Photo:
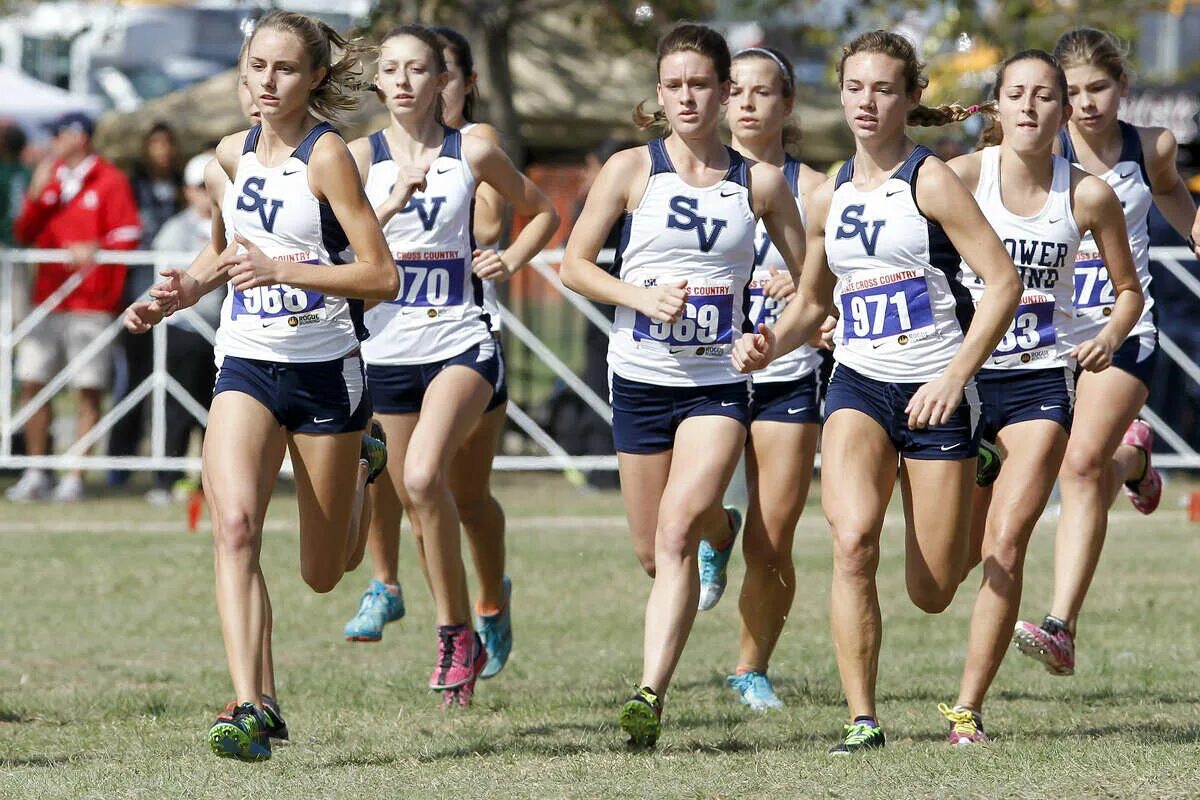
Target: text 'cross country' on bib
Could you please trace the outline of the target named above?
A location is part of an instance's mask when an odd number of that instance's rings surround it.
[[[666,347],[672,352],[691,351],[696,356],[717,358],[726,356],[733,341],[733,298],[731,282],[714,282],[695,284],[689,282],[686,290],[688,294],[682,315],[675,322],[658,322],[641,313],[636,313],[632,336],[639,347]],[[647,287],[658,285],[653,279],[646,282]],[[667,282],[673,279],[662,279]]]
[[[421,252],[406,252],[393,254],[401,278],[401,288],[397,297],[388,303],[401,307],[401,314],[406,315],[418,314],[423,316],[450,319],[461,319],[465,312],[467,273],[467,260],[457,251],[425,251]]]
[[[903,270],[891,272],[862,271],[846,281],[840,296],[843,325],[843,344],[855,339],[876,340],[909,336],[933,327],[933,318],[927,281],[923,274],[915,270]]]

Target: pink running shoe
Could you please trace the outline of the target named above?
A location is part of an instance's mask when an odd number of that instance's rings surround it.
[[[956,746],[966,746],[989,743],[983,729],[982,716],[966,707],[960,706],[950,707],[941,702],[938,706],[939,711],[950,724],[950,729],[948,735],[948,744]]]
[[[1074,675],[1075,666],[1075,650],[1072,634],[1058,621],[1047,617],[1041,626],[1020,620],[1016,623],[1013,635],[1014,644],[1021,653],[1042,663],[1051,674],[1062,676]]]
[[[429,680],[429,687],[434,690],[455,690],[468,685],[473,686],[487,662],[487,652],[477,633],[467,625],[448,625],[438,627],[438,660]]]
[[[1128,426],[1120,444],[1132,446],[1144,451],[1146,459],[1146,470],[1140,481],[1131,481],[1124,484],[1123,489],[1137,511],[1146,515],[1151,514],[1158,506],[1161,499],[1162,489],[1162,479],[1151,463],[1151,452],[1154,439],[1152,428],[1144,420],[1136,419]]]

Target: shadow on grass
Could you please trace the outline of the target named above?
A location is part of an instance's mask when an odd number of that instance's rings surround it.
[[[34,756],[26,758],[12,757],[0,758],[0,768],[43,767],[57,767],[79,762],[84,756]]]
[[[26,723],[35,721],[36,717],[19,711],[5,709],[0,711],[0,723]]]

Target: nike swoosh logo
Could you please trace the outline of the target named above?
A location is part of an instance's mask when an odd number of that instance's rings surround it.
[[[1040,408],[1041,411],[1045,411],[1055,409],[1061,408],[1061,405],[1041,405]]]
[[[722,407],[730,407],[735,406],[738,404],[735,402],[728,402],[722,401],[721,404]]]
[[[282,173],[283,176],[288,176],[296,174],[301,170],[298,169],[294,169],[289,171],[285,169]]]
[[[1126,174],[1118,173],[1119,177],[1123,180],[1127,179],[1133,176],[1136,171],[1132,171]]]
[[[261,327],[266,328],[271,326],[275,323],[273,321],[271,322],[263,322]]]
[[[955,449],[964,443],[960,442],[949,446],[944,445],[940,447],[940,450],[944,452]]]
[[[872,349],[877,349],[887,342],[872,342],[871,345]]]
[[[885,193],[885,197],[890,197],[903,192],[904,190],[900,189],[902,190],[896,190],[889,192]]]
[[[1053,225],[1058,223],[1062,221],[1063,218],[1052,218],[1049,220],[1049,224]]]
[[[797,409],[789,408],[787,409],[787,413],[790,415],[798,414],[799,413],[807,410],[811,407],[807,406],[806,407],[796,408]]]
[[[454,168],[452,167],[447,167],[436,170],[436,174],[440,175],[450,171]]]
[[[330,422],[334,419],[332,418],[328,418],[322,419],[314,418],[313,421],[316,424],[322,424]]]
[[[739,193],[735,191],[733,192],[721,192],[720,195],[722,198],[726,198],[734,196]]]

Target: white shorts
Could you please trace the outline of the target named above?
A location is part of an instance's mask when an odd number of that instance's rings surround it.
[[[15,372],[18,380],[29,383],[46,384],[92,342],[102,335],[105,328],[113,322],[115,316],[102,312],[80,311],[52,312],[37,325],[17,346]],[[111,368],[111,342],[103,347],[77,369],[68,381],[68,385],[77,388],[103,389],[108,387]]]

